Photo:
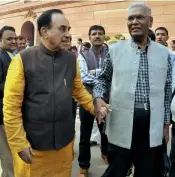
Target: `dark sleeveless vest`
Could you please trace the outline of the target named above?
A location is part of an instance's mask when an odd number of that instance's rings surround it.
[[[31,144],[32,148],[38,150],[58,150],[66,146],[73,140],[74,136],[74,123],[72,115],[72,92],[74,81],[76,74],[76,57],[72,53],[68,51],[52,52],[47,49],[41,44],[40,46],[31,48],[25,50],[20,53],[22,60],[24,69],[25,81],[26,82],[25,87],[23,106],[22,110],[24,127],[27,134],[27,138]]]
[[[87,51],[82,51],[81,54],[85,59],[87,64],[88,70],[93,70],[99,68],[99,60],[97,56],[96,50],[93,47],[91,48]],[[108,50],[105,49],[107,48],[102,48],[101,52],[102,64],[103,66],[103,61],[105,58],[107,54]],[[92,94],[93,92],[93,85],[84,83],[85,86],[88,91],[88,92]],[[105,102],[107,102],[108,104],[109,98],[109,92],[107,92],[106,94],[105,92],[104,98]]]
[[[99,61],[95,48],[91,47],[93,48],[89,48],[91,49],[85,51],[81,51],[81,53],[80,53],[85,59],[87,64],[88,70],[93,70],[99,68]],[[94,85],[84,83],[84,84],[86,88],[89,92],[90,93],[92,94],[93,86]],[[101,53],[102,63],[103,65],[103,61],[107,53],[107,50],[104,48],[102,48]]]

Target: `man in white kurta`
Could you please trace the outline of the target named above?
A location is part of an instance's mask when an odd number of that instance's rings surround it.
[[[112,111],[107,118],[106,131],[109,140],[108,153],[108,157],[109,165],[102,177],[125,177],[130,166],[133,163],[135,167],[135,177],[161,177],[163,174],[156,161],[161,148],[163,137],[164,137],[168,143],[169,136],[170,114],[170,106],[172,90],[172,64],[169,55],[168,49],[162,45],[156,43],[148,38],[148,31],[152,25],[153,19],[151,15],[151,9],[144,4],[136,3],[129,7],[127,24],[131,39],[119,42],[112,45],[109,49],[109,53],[104,61],[103,70],[94,88],[94,99],[96,117],[100,119],[99,112],[100,108],[106,104],[102,101],[103,94],[109,89],[111,89],[110,100]]]

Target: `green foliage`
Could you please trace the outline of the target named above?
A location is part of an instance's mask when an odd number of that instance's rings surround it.
[[[119,40],[123,35],[121,34],[116,34],[114,35],[115,39]]]
[[[110,45],[118,42],[116,40],[112,40],[107,43]]]
[[[106,35],[105,36],[105,41],[107,42],[111,39],[110,36]]]

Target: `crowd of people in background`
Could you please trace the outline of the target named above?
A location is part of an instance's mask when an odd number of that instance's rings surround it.
[[[88,177],[91,159],[91,151],[90,146],[100,144],[101,157],[108,166],[102,177],[125,177],[131,175],[133,166],[135,170],[135,177],[165,177],[162,143],[166,146],[169,140],[169,128],[172,123],[172,140],[170,158],[172,164],[169,173],[169,177],[175,177],[175,98],[173,99],[175,84],[175,39],[168,43],[169,39],[168,29],[159,26],[155,31],[151,30],[153,23],[152,10],[146,5],[139,2],[129,6],[127,24],[131,38],[126,39],[123,35],[119,41],[109,46],[105,41],[105,30],[103,26],[94,24],[88,30],[89,42],[81,38],[77,38],[77,45],[72,46],[72,39],[69,22],[62,11],[58,9],[47,10],[39,17],[37,21],[41,42],[38,46],[32,47],[28,45],[29,41],[24,36],[17,36],[13,26],[4,26],[0,31],[0,114],[0,157],[2,169],[2,177],[70,177],[73,157],[73,148],[75,133],[75,123],[77,112],[77,106],[79,106],[80,130],[79,155],[78,160],[80,169],[77,177]]]

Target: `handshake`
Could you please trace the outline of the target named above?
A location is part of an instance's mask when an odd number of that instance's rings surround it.
[[[102,124],[100,123],[104,122],[105,117],[109,114],[108,113],[112,111],[111,107],[110,105],[105,103],[101,98],[96,98],[94,102],[94,110],[95,108],[94,113],[96,118],[99,124]]]

